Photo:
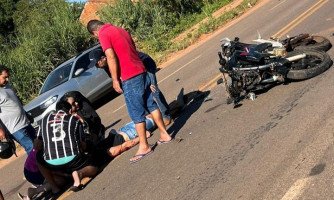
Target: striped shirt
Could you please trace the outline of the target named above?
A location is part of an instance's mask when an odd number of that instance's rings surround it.
[[[41,122],[39,130],[37,135],[42,137],[44,148],[44,160],[52,160],[71,156],[75,156],[80,154],[80,147],[79,149],[80,142],[84,140],[84,135],[82,125],[79,120],[75,117],[64,112],[61,109],[60,111],[51,113],[43,118]]]

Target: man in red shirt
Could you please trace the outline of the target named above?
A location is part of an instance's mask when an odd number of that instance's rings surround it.
[[[150,89],[150,79],[147,74],[144,66],[138,55],[134,42],[130,34],[122,28],[109,24],[105,24],[98,20],[90,20],[87,25],[89,33],[98,38],[107,58],[107,62],[112,76],[113,88],[119,93],[123,93],[130,118],[134,121],[136,130],[139,137],[139,148],[135,156],[130,159],[132,163],[136,162],[153,152],[147,141],[145,123],[147,111],[151,113],[154,120],[160,132],[160,137],[157,144],[162,144],[170,142],[172,138],[167,132],[166,128],[162,119],[161,113],[157,105],[153,99],[152,93]]]

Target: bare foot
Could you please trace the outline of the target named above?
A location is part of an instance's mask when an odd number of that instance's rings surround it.
[[[159,141],[163,142],[167,142],[172,140],[172,138],[169,134],[165,133],[161,133],[160,136]]]
[[[78,171],[74,171],[73,173],[72,171],[72,176],[74,181],[73,186],[79,186],[81,183],[80,177]]]
[[[146,132],[146,138],[150,138],[152,136],[151,132],[147,131]]]

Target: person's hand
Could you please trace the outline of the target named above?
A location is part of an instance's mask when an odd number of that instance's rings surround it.
[[[150,88],[153,93],[157,92],[156,91],[156,87],[154,85],[150,85]]]
[[[120,82],[116,80],[111,81],[113,82],[113,88],[114,88],[116,92],[121,93],[119,94],[123,93],[123,91],[121,87]]]
[[[97,62],[97,67],[102,68],[103,68],[107,66],[107,58],[103,56],[104,57],[100,57],[102,58]]]
[[[5,139],[6,137],[4,130],[1,128],[0,129],[0,141]]]

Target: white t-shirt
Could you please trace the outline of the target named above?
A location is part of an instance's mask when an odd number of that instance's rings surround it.
[[[9,84],[8,84],[4,87],[0,87],[0,118],[10,133],[12,134],[21,129],[25,127],[30,123],[26,115],[22,105],[15,93]]]

